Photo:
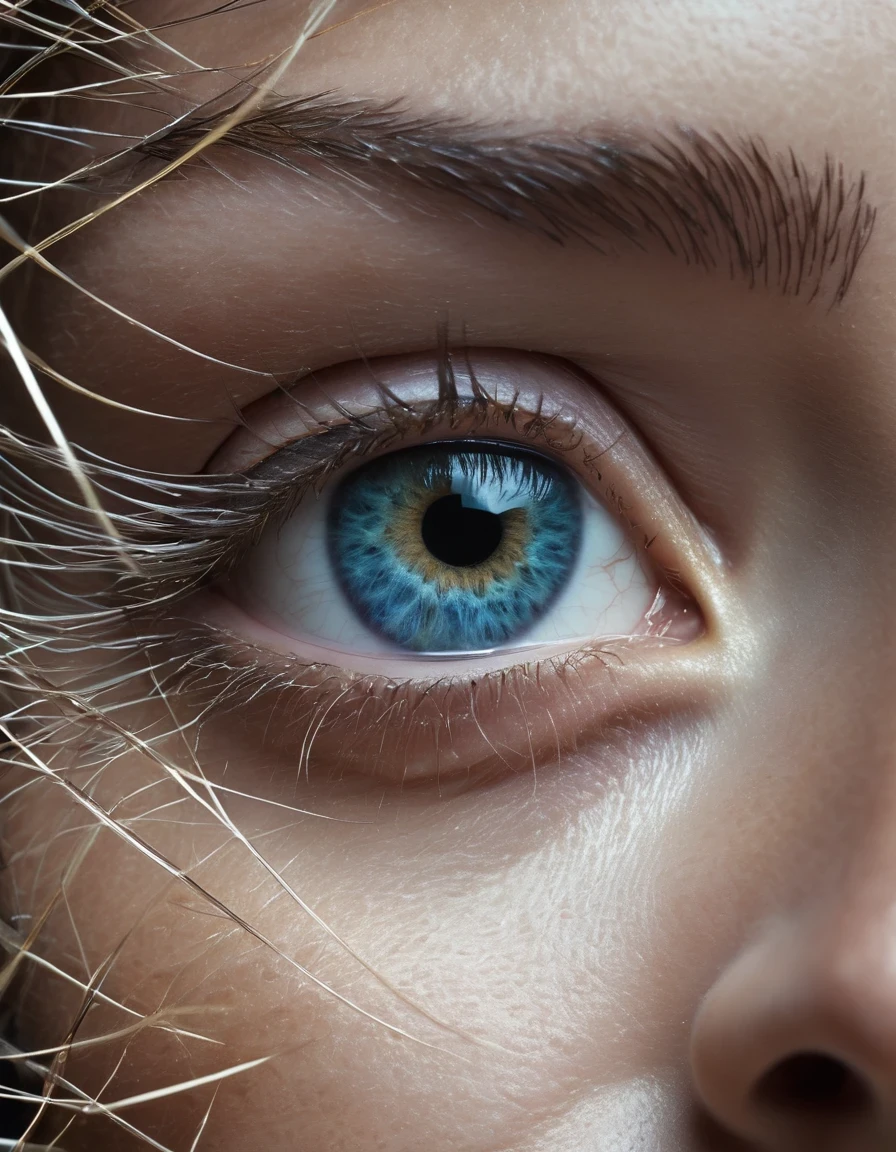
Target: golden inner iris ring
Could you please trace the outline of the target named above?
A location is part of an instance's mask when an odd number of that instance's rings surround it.
[[[424,541],[422,527],[426,511],[438,501],[454,494],[450,482],[439,486],[410,492],[396,503],[391,522],[384,535],[402,563],[426,582],[436,586],[441,593],[457,590],[484,596],[496,582],[512,580],[520,566],[526,562],[531,536],[529,517],[524,507],[511,509],[500,514],[502,537],[495,551],[480,563],[461,567],[446,563],[431,552]]]

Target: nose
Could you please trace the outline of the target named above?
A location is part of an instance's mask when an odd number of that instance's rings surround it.
[[[729,1132],[744,1139],[747,1148],[759,1152],[890,1152],[896,1151],[896,901],[870,904],[861,897],[840,902],[844,915],[785,918],[765,926],[720,976],[707,995],[694,1021],[691,1056],[694,1082],[702,1103]]]

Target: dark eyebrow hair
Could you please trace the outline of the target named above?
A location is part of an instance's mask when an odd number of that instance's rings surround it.
[[[231,147],[283,164],[309,178],[346,178],[365,192],[392,187],[406,199],[409,188],[457,195],[470,204],[559,243],[578,237],[606,252],[608,243],[621,241],[645,250],[656,244],[689,265],[705,267],[785,295],[842,302],[873,231],[876,209],[867,201],[865,174],[853,180],[828,154],[815,174],[790,150],[776,154],[758,136],[732,140],[683,128],[651,137],[606,131],[593,134],[504,134],[451,119],[412,117],[399,106],[322,94],[283,100],[260,107],[232,128],[214,147]],[[134,148],[136,155],[169,162],[198,142],[234,110],[228,107],[191,113]]]

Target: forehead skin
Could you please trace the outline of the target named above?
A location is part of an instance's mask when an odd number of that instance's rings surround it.
[[[740,413],[758,387],[788,388],[780,368],[804,346],[836,395],[819,412],[835,435],[843,416],[842,377],[884,379],[887,366],[864,364],[886,349],[868,337],[888,324],[886,276],[894,245],[890,215],[882,210],[850,299],[833,320],[818,311],[783,309],[780,302],[651,261],[648,271],[631,255],[609,267],[590,252],[525,243],[480,221],[409,218],[393,200],[382,209],[343,189],[309,192],[289,173],[230,158],[217,160],[231,180],[205,172],[159,186],[53,251],[67,272],[137,321],[251,374],[186,355],[93,307],[57,284],[45,288],[41,313],[61,318],[37,337],[49,360],[83,384],[134,406],[221,422],[197,427],[162,425],[165,435],[147,437],[144,425],[107,411],[101,424],[68,394],[56,400],[72,436],[97,451],[145,467],[173,470],[200,468],[232,428],[232,412],[269,391],[268,372],[287,379],[343,359],[430,347],[434,328],[447,317],[469,342],[538,348],[571,357],[606,381],[619,363],[627,377],[676,379],[676,387],[643,395],[631,378],[623,400],[630,412],[650,404],[661,448],[675,430],[689,439],[676,464],[690,473],[690,460],[717,461],[722,429],[735,439],[720,453],[726,457],[750,432]],[[851,178],[867,171],[870,200],[884,210],[892,195],[888,134],[871,146],[891,82],[892,5],[821,9],[816,5],[550,5],[417,5],[401,0],[350,21],[359,5],[334,10],[335,29],[310,41],[277,89],[282,95],[332,91],[382,100],[399,99],[412,113],[446,113],[520,131],[614,129],[646,132],[684,127],[766,138],[772,150],[792,148],[818,171],[826,154],[841,160]],[[232,85],[234,61],[256,63],[286,49],[305,24],[304,6],[265,0],[263,20],[256,6],[175,27],[165,33],[186,61],[225,70],[201,81],[203,98]],[[735,490],[747,464],[690,476],[696,495],[728,494],[727,516],[740,523],[755,495]],[[119,118],[102,127],[134,131],[159,127],[158,118],[125,123]],[[144,17],[182,19],[190,9],[152,5]],[[195,99],[197,84],[185,62],[184,92]],[[178,219],[177,259],[171,257],[171,220]]]
[[[337,91],[527,130],[690,126],[736,137],[755,134],[819,167],[830,152],[853,174],[864,172],[879,221],[844,305],[815,309],[640,253],[603,259],[575,246],[556,250],[482,221],[382,209],[340,189],[312,198],[293,175],[231,157],[224,175],[202,171],[138,197],[58,252],[64,270],[132,316],[240,369],[203,363],[46,285],[42,314],[56,317],[39,350],[69,376],[128,404],[220,420],[148,436],[145,423],[57,398],[72,438],[139,467],[198,470],[235,426],[228,414],[271,391],[258,370],[287,374],[352,358],[429,348],[440,316],[461,322],[472,343],[568,355],[602,378],[719,540],[753,654],[734,691],[694,717],[670,720],[614,748],[586,747],[541,782],[476,791],[443,803],[388,802],[372,827],[263,824],[269,854],[309,903],[406,996],[480,1043],[430,1025],[363,974],[259,880],[248,896],[238,856],[224,852],[203,868],[205,882],[245,897],[246,916],[322,978],[434,1046],[408,1044],[307,985],[284,961],[236,935],[208,958],[206,921],[173,904],[145,919],[107,987],[143,989],[147,1005],[170,990],[227,1013],[219,1030],[236,1062],[278,1051],[288,1053],[222,1087],[201,1148],[318,1152],[611,1152],[724,1152],[727,1137],[693,1119],[700,1091],[728,1127],[752,1132],[739,1110],[736,1069],[720,1087],[706,1069],[743,1041],[732,1020],[759,1014],[773,976],[811,1007],[783,1039],[755,1041],[758,1064],[818,1045],[836,1050],[896,1094],[896,1041],[869,1024],[896,1009],[891,911],[896,901],[896,803],[892,576],[896,547],[896,238],[892,212],[896,175],[896,5],[883,1],[601,3],[596,0],[398,0],[310,42],[278,86],[283,94]],[[191,61],[229,68],[283,49],[303,27],[303,4],[268,2],[180,27],[165,37]],[[101,883],[117,850],[84,871],[80,928],[92,957],[111,950],[133,907],[161,887],[131,864],[118,892]],[[202,1112],[183,1104],[146,1122],[173,1147]],[[159,1043],[129,1075],[137,1086],[180,1056]],[[756,1136],[758,1152],[797,1152],[803,1145],[783,1132]],[[231,766],[243,788],[265,790],[249,752]],[[38,817],[19,812],[18,833],[26,842]],[[339,802],[351,818],[370,809],[349,795]]]

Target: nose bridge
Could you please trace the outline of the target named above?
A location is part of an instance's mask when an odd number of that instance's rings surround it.
[[[797,813],[793,834],[799,842],[781,840],[780,870],[792,865],[805,881],[796,893],[787,875],[778,874],[776,886],[784,901],[795,899],[810,917],[833,963],[837,944],[883,930],[896,896],[896,597],[890,626],[882,621],[873,645],[863,629],[867,645],[850,667],[850,652],[842,651],[793,704],[795,711],[771,739],[781,742],[798,764],[798,789],[791,797],[791,811]]]
[[[805,920],[798,918],[787,925],[793,939],[774,962],[780,973],[777,991],[781,1001],[772,1010],[784,1024],[783,1045],[787,1050],[824,1053],[846,1063],[871,1085],[878,1100],[893,1111],[895,1148],[896,1144],[896,861],[891,845],[884,851],[863,851],[861,868],[851,869],[844,882],[821,894]]]
[[[875,969],[882,980],[896,980],[896,730],[891,714],[869,750],[874,760],[865,774],[867,794],[851,832],[849,844],[833,847],[840,857],[839,866],[811,902],[806,930],[807,937],[814,940],[814,962],[819,968],[819,977],[833,983],[846,985]]]
[[[803,921],[802,934],[813,936],[815,962],[830,965],[830,979],[845,978],[860,953],[850,945],[862,940],[877,940],[867,959],[890,937],[896,900],[896,642],[891,653],[870,653],[865,667],[851,676],[841,669],[835,678],[820,677],[820,695],[830,698],[840,680],[839,700],[825,708],[817,701],[810,720],[801,722],[815,732],[802,733],[798,717],[791,745],[792,754],[803,761],[799,771],[800,796],[793,796],[792,809],[803,808],[792,833],[800,843],[782,842],[776,887],[789,909]],[[790,866],[800,869],[800,881],[796,886],[783,872]]]
[[[807,987],[819,1001],[818,1012],[823,1008],[832,1016],[830,1026],[843,1034],[848,1050],[855,1043],[862,1048],[869,1076],[879,1069],[879,1089],[896,1096],[896,755],[891,756],[874,789],[872,801],[844,863],[843,874],[819,894],[804,931],[805,945],[811,951],[806,965]]]
[[[831,868],[819,868],[818,888],[801,891],[797,904],[762,924],[722,972],[696,1015],[692,1036],[692,1067],[697,1091],[708,1109],[731,1131],[764,1152],[829,1149],[833,1152],[892,1152],[896,1147],[896,744],[880,737],[893,726],[890,716],[877,732],[866,729],[865,754],[877,756],[855,773],[860,796],[845,843],[830,843]]]

